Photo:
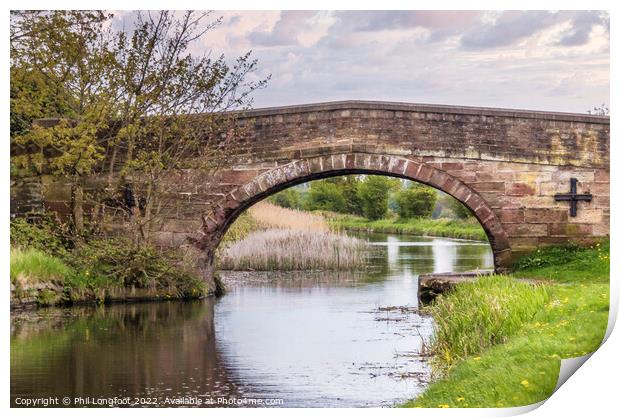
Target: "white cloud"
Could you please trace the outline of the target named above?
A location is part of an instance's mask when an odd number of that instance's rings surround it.
[[[257,77],[273,74],[267,89],[257,92],[255,105],[260,107],[348,99],[384,100],[508,107],[583,112],[603,102],[609,103],[609,17],[606,13],[578,11],[552,12],[461,12],[431,11],[329,12],[230,11],[214,13],[223,16],[223,24],[191,49],[195,52],[222,52],[231,58],[251,49],[260,62]]]

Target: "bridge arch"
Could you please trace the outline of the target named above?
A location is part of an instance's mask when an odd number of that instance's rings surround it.
[[[447,193],[469,208],[485,230],[492,249],[496,272],[505,270],[510,260],[511,250],[508,237],[499,219],[483,197],[463,182],[445,171],[420,161],[401,156],[382,154],[356,153],[350,152],[325,155],[307,158],[300,158],[263,172],[225,195],[210,213],[203,215],[201,247],[212,257],[222,238],[228,229],[240,214],[255,203],[277,192],[292,186],[314,180],[348,174],[378,174],[407,179],[428,185]]]

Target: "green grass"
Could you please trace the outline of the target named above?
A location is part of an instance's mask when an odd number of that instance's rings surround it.
[[[482,227],[474,217],[467,220],[437,219],[427,219],[417,218],[405,220],[395,219],[383,219],[371,221],[364,218],[347,215],[334,215],[329,219],[330,225],[336,228],[340,228],[350,230],[412,235],[446,237],[486,241],[487,237]]]
[[[548,280],[544,287],[546,295],[545,301],[528,320],[526,314],[520,320],[508,320],[510,331],[502,329],[495,334],[504,336],[485,349],[483,344],[479,344],[480,352],[474,354],[475,348],[463,355],[464,351],[450,364],[440,357],[435,358],[435,362],[443,363],[438,379],[419,397],[403,405],[410,407],[505,407],[526,405],[542,401],[550,396],[557,383],[561,359],[585,355],[597,349],[604,336],[607,325],[609,305],[609,242],[587,248],[567,247],[543,249],[521,260],[514,276],[542,278]],[[455,292],[439,300],[444,307],[434,307],[437,315],[453,315],[457,318],[437,318],[447,336],[437,335],[438,340],[456,353],[468,338],[464,332],[467,323],[481,323],[474,318],[484,317],[482,313],[472,313],[471,308],[463,305],[465,294],[472,293],[471,289]],[[489,279],[486,300],[491,303],[497,302],[512,317],[515,305],[531,303],[533,295],[526,291],[519,291],[516,297],[494,298],[506,290],[505,280]],[[478,332],[474,326],[471,339],[477,339]],[[469,310],[474,319],[464,314]],[[538,292],[533,285],[530,292]],[[523,313],[523,306],[516,310]],[[454,311],[448,309],[451,302]]]
[[[516,276],[547,279],[563,283],[575,283],[579,282],[588,283],[608,283],[610,271],[610,240],[606,240],[586,248],[575,246],[553,247],[543,248],[519,260],[517,264]]]
[[[494,276],[482,277],[474,282],[459,285],[446,297],[441,296],[430,309],[435,321],[435,331],[430,348],[435,355],[434,362],[437,369],[447,369],[456,362],[480,352],[489,347],[506,341],[508,337],[514,334],[542,308],[548,299],[546,287],[541,285],[532,285],[517,281],[509,276]]]
[[[29,283],[48,282],[56,282],[63,283],[71,274],[71,270],[63,261],[56,257],[46,254],[39,250],[33,249],[28,249],[12,248],[10,254],[10,279],[13,284],[21,281],[25,281]]]

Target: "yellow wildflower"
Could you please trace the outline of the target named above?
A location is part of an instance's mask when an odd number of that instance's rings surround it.
[[[520,384],[524,386],[524,387],[528,387],[529,385],[529,381],[525,379],[521,381]]]

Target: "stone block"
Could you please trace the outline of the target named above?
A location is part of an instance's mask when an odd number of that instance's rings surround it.
[[[506,183],[506,187],[505,191],[506,195],[511,196],[531,196],[536,195],[536,185],[532,184],[525,183],[519,182],[510,182]]]
[[[547,224],[533,224],[521,223],[519,224],[505,224],[504,228],[509,237],[512,239],[512,237],[540,237],[547,236],[548,232]]]
[[[566,222],[568,219],[568,214],[567,210],[546,208],[534,209],[528,209],[530,208],[524,210],[524,221],[527,223],[551,223]]]
[[[498,213],[499,218],[502,223],[520,223],[524,222],[524,209],[500,209]]]

